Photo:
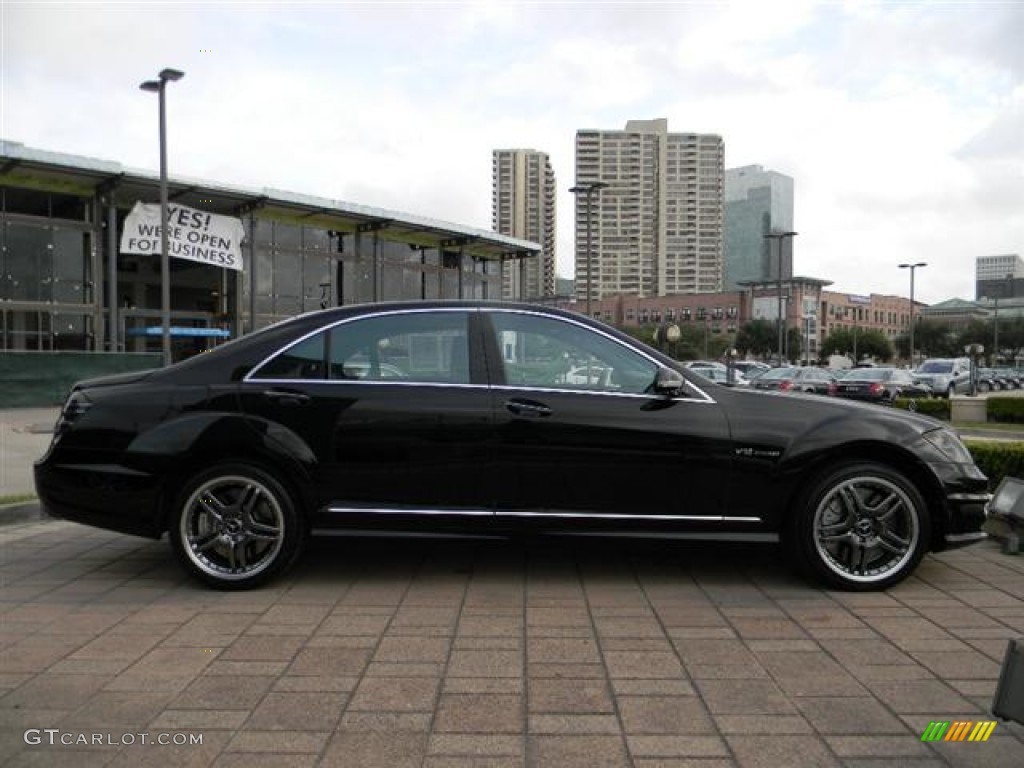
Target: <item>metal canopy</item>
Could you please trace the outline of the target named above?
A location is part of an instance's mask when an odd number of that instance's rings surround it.
[[[542,248],[539,244],[483,230],[395,211],[267,188],[257,190],[183,177],[170,177],[169,196],[174,202],[213,213],[236,216],[251,212],[257,218],[313,227],[341,233],[374,232],[381,240],[399,242],[426,249],[457,249],[467,255],[484,260],[497,260],[537,256]],[[159,174],[128,168],[116,162],[33,149],[16,142],[0,140],[0,185],[43,190],[81,196],[114,195],[118,205],[126,207],[138,200],[154,202],[159,195]]]

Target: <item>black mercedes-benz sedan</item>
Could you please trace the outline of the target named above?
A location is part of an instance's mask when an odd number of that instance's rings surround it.
[[[988,484],[957,435],[942,423],[920,415],[814,396],[764,393],[717,385],[612,328],[574,313],[544,307],[482,302],[422,302],[352,306],[301,315],[164,369],[79,382],[62,408],[51,446],[35,467],[36,486],[46,511],[58,517],[139,535],[168,538],[185,567],[210,585],[237,590],[265,582],[295,562],[309,533],[326,529],[494,535],[528,532],[666,536],[747,534],[752,538],[781,538],[803,570],[829,587],[854,590],[884,589],[906,577],[926,553],[981,540]]]

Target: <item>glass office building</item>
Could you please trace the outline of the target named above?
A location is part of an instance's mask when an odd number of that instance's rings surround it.
[[[794,225],[794,186],[792,178],[773,171],[766,171],[760,165],[752,165],[725,170],[724,257],[723,281],[725,290],[735,290],[743,283],[768,281],[779,277],[779,259],[778,248],[782,246],[782,279],[793,277],[792,238],[768,240],[764,236],[770,232],[792,232]]]

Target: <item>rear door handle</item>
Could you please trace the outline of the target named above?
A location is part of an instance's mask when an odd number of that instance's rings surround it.
[[[265,398],[284,405],[299,405],[304,404],[310,401],[311,397],[306,394],[301,392],[277,389],[266,390],[262,393]]]
[[[551,408],[541,403],[534,401],[513,399],[505,402],[505,406],[508,411],[517,416],[529,418],[541,418],[550,416],[553,412]]]

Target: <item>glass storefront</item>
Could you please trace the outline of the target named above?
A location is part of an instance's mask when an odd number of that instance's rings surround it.
[[[501,271],[498,262],[474,259],[453,245],[442,250],[389,241],[375,232],[339,233],[322,228],[261,218],[258,213],[240,216],[247,235],[241,249],[246,270],[242,272],[171,258],[171,326],[178,329],[172,345],[175,360],[201,352],[222,339],[214,331],[232,337],[301,313],[337,305],[379,301],[501,297]],[[161,273],[159,256],[110,253],[118,244],[121,225],[130,208],[129,200],[117,198],[116,233],[113,237],[107,231],[109,212],[107,199],[4,186],[0,190],[0,350],[160,352],[163,337],[152,330],[161,324]],[[116,287],[110,284],[112,258],[116,260]]]
[[[93,273],[93,229],[86,219],[89,208],[68,195],[28,190],[0,189],[0,349],[21,351],[38,350],[93,350],[95,346],[95,317],[98,310]],[[79,220],[60,219],[56,214],[81,215]]]

